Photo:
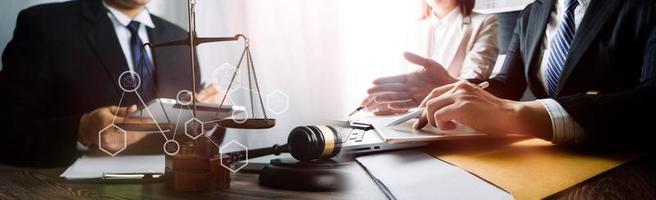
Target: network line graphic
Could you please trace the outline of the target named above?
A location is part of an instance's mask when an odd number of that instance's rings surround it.
[[[118,77],[118,84],[122,92],[118,103],[118,107],[122,106],[126,93],[134,93],[143,109],[139,112],[145,112],[152,121],[152,124],[146,124],[156,127],[156,132],[160,133],[165,140],[162,149],[168,155],[175,155],[179,152],[180,148],[179,142],[175,140],[178,131],[183,110],[188,111],[191,115],[192,111],[190,106],[192,102],[191,98],[191,91],[187,90],[182,90],[177,93],[176,98],[177,103],[185,108],[183,109],[178,109],[175,125],[165,131],[157,120],[139,92],[141,85],[141,79],[138,73],[131,71],[125,71]],[[111,156],[115,156],[127,148],[127,131],[119,126],[116,120],[118,116],[119,112],[115,112],[111,123],[98,132],[98,142],[100,150]],[[193,140],[197,139],[201,136],[205,136],[213,144],[218,148],[221,147],[207,135],[204,135],[205,123],[194,116],[193,117],[184,123],[184,131],[186,136]],[[123,138],[119,149],[112,150],[110,147],[106,149],[103,134],[108,134],[112,128],[119,133],[119,138]],[[162,104],[162,110],[167,119],[168,124],[172,124],[171,123]],[[173,133],[170,138],[166,133],[171,131],[172,128]],[[129,116],[124,116],[121,123],[125,125],[125,119]],[[239,124],[240,120],[234,120]]]
[[[131,71],[125,71],[118,77],[118,84],[122,92],[118,103],[118,107],[122,106],[126,93],[134,93],[143,108],[140,112],[145,112],[153,122],[151,125],[157,126],[157,132],[161,134],[165,141],[162,147],[164,153],[171,156],[176,155],[180,150],[180,146],[179,141],[175,140],[181,121],[182,112],[188,112],[193,115],[190,105],[192,104],[191,91],[187,90],[181,90],[176,95],[176,103],[182,106],[178,111],[174,127],[172,125],[173,133],[170,138],[166,133],[172,130],[165,131],[157,121],[155,117],[138,90],[141,86],[141,79],[138,73]],[[117,109],[110,124],[98,132],[98,143],[99,149],[111,156],[116,156],[127,148],[127,131],[119,126],[117,119],[119,113]],[[184,123],[184,127],[185,135],[194,141],[201,136],[205,137],[222,153],[226,147],[234,145],[242,149],[246,150],[246,157],[248,157],[248,148],[242,144],[234,140],[230,141],[225,145],[221,146],[204,133],[206,124],[194,116]],[[117,132],[122,140],[119,148],[114,150],[106,148],[103,139],[103,134],[107,134],[113,129],[115,135]],[[221,161],[221,165],[234,173],[247,165],[247,159],[245,164],[235,169],[228,164]],[[162,104],[162,110],[169,124],[171,124],[165,109]],[[231,117],[237,123],[242,123],[246,120]],[[123,120],[120,124],[125,124],[125,119],[129,116],[122,116]],[[244,111],[234,111],[233,109],[232,114],[234,116],[236,112],[246,112]],[[215,126],[215,123],[207,123]]]
[[[119,75],[117,83],[122,91],[118,102],[117,107],[123,106],[126,95],[133,93],[136,97],[142,109],[139,111],[143,117],[144,112],[153,123],[145,124],[155,128],[154,131],[135,130],[138,131],[161,134],[165,141],[162,147],[164,153],[170,156],[176,155],[180,150],[181,145],[176,139],[177,134],[181,129],[183,112],[188,112],[192,117],[184,123],[184,134],[190,139],[195,140],[203,136],[222,153],[227,148],[231,146],[246,150],[246,155],[248,155],[248,148],[244,145],[234,140],[221,145],[212,139],[210,135],[205,134],[206,127],[213,126],[210,130],[216,127],[219,127],[215,121],[203,122],[194,115],[191,108],[192,102],[192,92],[189,90],[181,90],[176,95],[175,101],[179,106],[174,123],[169,119],[169,115],[160,100],[159,102],[169,127],[163,127],[157,119],[139,92],[139,88],[142,87],[140,75],[133,71],[125,71]],[[125,125],[127,116],[123,116],[122,121],[117,119],[120,112],[116,111],[110,124],[98,132],[98,144],[100,150],[113,157],[127,149],[128,138],[127,133],[132,130],[120,128]],[[279,90],[275,90],[267,96],[267,109],[278,115],[287,110],[288,102],[287,95]],[[111,132],[119,135],[120,143],[118,149],[107,148],[102,136]],[[237,124],[242,124],[247,121],[249,114],[246,110],[233,109],[229,118]],[[236,172],[247,165],[248,161],[246,160],[246,164],[242,165],[236,169],[222,162],[221,165],[233,172]],[[281,99],[283,107],[272,106],[268,103],[277,98]],[[223,101],[233,102],[227,90]],[[233,72],[239,70],[227,63],[221,66],[229,67]],[[246,92],[254,92],[245,87]],[[238,74],[236,78],[231,77],[231,79],[239,79]],[[170,135],[166,133],[174,132]],[[226,156],[233,156],[229,154]]]
[[[166,141],[164,144],[164,152],[169,155],[176,155],[180,146],[178,142],[174,140],[175,136],[175,131],[172,138],[168,138],[165,132],[157,121],[140,94],[139,94],[138,90],[141,85],[141,79],[138,73],[131,71],[126,71],[121,73],[118,79],[118,85],[122,91],[121,96],[117,105],[119,108],[122,104],[126,93],[134,93],[147,114],[152,120],[154,125],[159,133],[163,136]],[[111,156],[115,156],[127,148],[127,131],[120,127],[116,123],[116,119],[119,113],[117,110],[114,114],[111,124],[110,124],[98,132],[98,143],[99,149]],[[105,142],[103,142],[103,134],[107,134],[111,128],[120,133],[122,137],[122,141],[121,148],[114,150],[105,148]],[[175,150],[171,151],[167,150],[166,146],[171,145],[171,144],[175,145]],[[128,116],[123,116],[123,124]]]

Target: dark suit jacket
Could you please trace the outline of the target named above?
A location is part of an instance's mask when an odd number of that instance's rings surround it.
[[[656,56],[654,27],[656,23],[656,3],[651,0],[596,0],[591,2],[577,31],[560,79],[558,93],[554,99],[562,105],[567,111],[587,132],[589,144],[602,144],[626,146],[644,142],[653,143],[649,139],[656,131],[654,124],[656,109],[656,64],[654,60]],[[525,8],[518,19],[501,73],[488,81],[492,84],[487,90],[500,97],[519,101],[527,86],[538,99],[548,97],[537,77],[540,65],[540,57],[545,29],[551,10],[555,8],[555,0],[538,0]],[[599,91],[598,95],[587,95],[587,91]],[[552,136],[543,136],[548,139]],[[652,38],[648,41],[650,34]]]
[[[117,105],[122,92],[117,83],[118,76],[127,69],[127,61],[122,51],[106,9],[99,0],[82,0],[40,5],[21,11],[18,17],[13,38],[5,48],[2,59],[4,68],[0,73],[0,103],[3,107],[0,122],[0,148],[1,162],[19,165],[42,166],[60,166],[67,165],[79,155],[76,148],[78,123],[82,114],[104,106]],[[155,66],[155,82],[159,91],[157,96],[161,97],[174,98],[178,91],[191,88],[188,46],[156,48],[153,53]],[[187,34],[185,30],[157,16],[151,16],[155,25],[154,29],[148,29],[148,35],[151,42],[156,44],[186,38]],[[133,94],[127,94],[123,105],[137,104],[137,100]]]

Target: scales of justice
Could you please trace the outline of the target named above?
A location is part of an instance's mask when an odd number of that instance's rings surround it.
[[[216,126],[220,128],[247,129],[267,129],[275,126],[276,120],[268,117],[266,111],[262,97],[255,67],[250,49],[251,44],[249,38],[243,34],[238,34],[231,37],[198,37],[196,31],[195,8],[196,0],[187,0],[188,28],[188,33],[187,38],[158,44],[146,43],[142,45],[142,53],[139,65],[145,66],[146,53],[145,48],[149,47],[153,53],[153,58],[156,58],[156,49],[160,47],[181,46],[189,46],[189,65],[191,73],[191,91],[185,90],[179,92],[176,98],[179,108],[185,106],[191,111],[192,119],[198,121],[201,125],[192,126],[191,131],[196,132],[192,134],[187,134],[187,127],[185,123],[185,134],[194,140],[200,136],[206,129],[198,127]],[[222,42],[239,41],[243,41],[244,47],[234,71],[231,76],[230,81],[212,120],[200,121],[197,117],[197,103],[196,99],[197,85],[198,78],[196,72],[196,54],[197,56],[196,47],[201,44]],[[243,111],[247,117],[240,119],[235,118],[234,110],[231,117],[219,116],[219,114],[226,103],[226,99],[232,88],[236,78],[243,65],[246,65],[246,69],[248,73],[248,91],[251,108],[251,114],[249,115],[247,110]],[[170,131],[173,124],[164,110],[168,123],[163,123],[157,122],[150,124],[132,124],[121,122],[111,124],[99,132],[99,139],[101,133],[111,127],[113,127],[124,135],[126,131],[145,132],[160,132],[166,141],[163,147],[165,153],[169,155],[175,155],[180,149],[180,145],[175,139],[175,133],[171,139],[164,133]],[[119,78],[119,85],[123,90],[123,94],[119,103],[119,108],[126,92],[134,92],[143,105],[146,112],[154,120],[155,118],[137,91],[141,81],[137,73],[126,71]],[[251,91],[257,91],[257,99],[263,116],[258,118],[255,111],[256,107],[256,101],[254,96]],[[127,147],[125,147],[117,152],[109,152],[101,147],[101,149],[110,155],[114,156]],[[127,89],[123,86],[126,82],[133,83]],[[187,93],[182,99],[187,103],[182,103],[181,96],[183,92]],[[172,150],[167,150],[167,146],[174,145]],[[218,143],[213,143],[218,148]],[[162,102],[159,102],[163,107]],[[177,122],[175,128],[177,128]]]
[[[204,122],[206,124],[210,124],[214,123],[220,127],[226,128],[249,129],[265,129],[275,126],[275,119],[269,118],[267,116],[260,90],[256,72],[250,49],[250,41],[248,37],[242,34],[238,34],[232,37],[198,37],[196,33],[195,6],[197,0],[187,0],[188,8],[188,37],[185,39],[159,44],[143,44],[148,47],[155,48],[169,46],[178,46],[182,45],[189,46],[191,78],[192,83],[191,102],[191,107],[194,119],[196,116],[196,95],[197,87],[196,83],[197,77],[195,72],[197,63],[195,62],[196,54],[196,47],[201,44],[218,42],[235,41],[243,38],[244,44],[244,49],[241,54],[239,61],[234,71],[230,82],[220,103],[220,107],[224,105],[227,96],[243,63],[246,63],[248,74],[249,90],[253,89],[253,81],[254,83],[263,116],[263,118],[255,118],[253,93],[249,92],[249,97],[251,105],[252,117],[241,120],[228,118],[229,119],[220,118],[216,118],[212,121]],[[217,108],[216,117],[220,110]]]
[[[156,57],[156,49],[160,47],[179,46],[189,46],[191,81],[191,91],[179,91],[176,99],[179,105],[187,106],[192,113],[192,119],[185,124],[185,134],[194,141],[206,130],[203,126],[208,125],[224,128],[243,129],[266,129],[275,126],[276,120],[267,116],[261,94],[256,71],[250,49],[250,39],[241,33],[231,37],[198,37],[196,33],[195,10],[196,0],[187,0],[188,18],[188,35],[186,39],[157,44],[146,43],[142,45],[141,66],[145,66],[145,48],[150,47],[153,53],[152,58]],[[349,163],[341,163],[331,159],[340,153],[340,144],[335,130],[327,127],[319,128],[315,126],[299,126],[290,132],[287,144],[251,150],[240,144],[246,150],[234,152],[221,152],[222,147],[207,136],[208,141],[219,149],[220,161],[224,168],[234,171],[222,163],[224,156],[233,164],[238,161],[245,161],[248,165],[248,159],[268,155],[278,155],[289,152],[294,159],[289,158],[273,159],[259,174],[259,184],[268,186],[289,189],[312,190],[333,190],[342,187],[346,176],[339,170]],[[244,48],[229,83],[212,120],[206,121],[197,120],[197,108],[196,93],[197,89],[196,64],[196,47],[201,44],[220,42],[238,41],[243,40]],[[249,96],[252,114],[242,119],[236,119],[234,111],[231,118],[218,117],[226,101],[227,96],[232,88],[239,71],[244,64],[247,68]],[[142,125],[120,123],[112,124],[99,132],[99,134],[112,126],[117,130],[122,131],[125,138],[125,130],[134,131],[160,132],[166,141],[163,146],[164,152],[175,160],[184,156],[176,155],[181,148],[180,144],[174,139],[178,124],[177,122],[172,138],[168,138],[164,130],[172,128],[172,123],[165,111],[167,123],[157,123]],[[140,81],[134,79],[138,74],[128,71],[119,77],[119,85],[124,92],[119,103],[120,107],[125,92],[134,92],[144,106],[144,110],[151,118],[155,119],[136,89],[126,90],[121,85],[123,78],[126,73],[133,73],[133,79],[128,79],[132,82],[136,82],[137,89]],[[255,114],[255,98],[251,91],[257,91],[257,96],[263,117],[258,119]],[[194,120],[199,124],[190,129],[195,132],[188,135],[187,124]],[[179,94],[183,92],[187,92],[183,103]],[[99,148],[112,156],[119,152],[109,152]],[[162,110],[165,110],[161,101]],[[241,165],[237,170],[245,166]]]

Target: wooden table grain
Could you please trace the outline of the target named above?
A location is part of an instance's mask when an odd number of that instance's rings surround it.
[[[196,193],[187,193],[173,192],[162,183],[149,183],[143,184],[131,183],[117,184],[71,183],[64,181],[58,177],[64,169],[38,169],[22,168],[0,165],[0,199],[141,199],[243,199],[248,200],[269,199],[387,199],[386,197],[360,166],[354,165],[350,183],[346,191],[325,192],[312,192],[281,190],[261,186],[257,184],[258,175],[251,173],[238,173],[232,174],[231,189],[214,192]],[[548,199],[656,199],[656,163],[654,157],[643,157],[600,175],[552,196]]]
[[[656,199],[656,156],[644,156],[611,170],[601,174],[549,197],[548,199],[639,199],[643,200],[652,199]]]
[[[65,169],[41,169],[19,168],[10,166],[0,165],[0,199],[130,199],[242,199],[246,200],[269,199],[312,199],[386,199],[386,197],[366,174],[362,168],[354,164],[352,168],[357,171],[350,174],[349,189],[343,191],[323,192],[291,191],[271,188],[258,185],[258,175],[253,173],[233,173],[230,189],[213,192],[173,192],[162,183],[131,183],[111,184],[89,183],[70,183],[58,177]]]

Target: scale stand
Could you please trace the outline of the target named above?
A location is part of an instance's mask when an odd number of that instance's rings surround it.
[[[190,47],[190,64],[192,75],[192,113],[194,118],[196,118],[196,96],[195,92],[197,92],[196,83],[197,78],[195,71],[196,46],[206,43],[233,41],[239,40],[241,37],[244,41],[244,49],[240,57],[237,67],[232,76],[230,83],[220,104],[223,105],[238,72],[242,64],[245,60],[247,66],[249,82],[249,97],[251,105],[251,116],[246,112],[244,113],[248,116],[243,119],[235,119],[233,111],[233,118],[224,119],[222,118],[217,118],[221,109],[217,109],[214,120],[203,122],[205,124],[215,124],[220,127],[242,129],[265,129],[275,126],[275,119],[268,118],[266,112],[260,91],[256,73],[250,49],[249,38],[242,34],[238,34],[232,37],[198,37],[195,28],[195,6],[196,0],[187,0],[188,8],[188,37],[185,39],[159,44],[145,44],[153,48],[169,46],[175,46],[182,45]],[[256,89],[263,115],[263,118],[255,118],[255,105],[252,93],[253,85],[253,81]]]
[[[196,53],[195,50],[198,45],[206,43],[234,41],[244,39],[244,48],[239,59],[236,69],[232,75],[231,80],[225,92],[228,94],[242,65],[245,63],[248,72],[249,94],[251,109],[251,114],[245,113],[248,116],[243,119],[238,119],[234,118],[235,114],[233,111],[233,118],[227,119],[217,118],[221,107],[224,104],[227,96],[224,96],[215,114],[214,120],[203,122],[203,124],[215,124],[220,127],[242,129],[264,129],[274,127],[276,122],[275,119],[269,118],[266,113],[260,90],[256,72],[250,49],[250,42],[249,38],[242,34],[238,34],[232,37],[198,37],[195,28],[195,6],[196,0],[187,0],[188,8],[188,37],[185,39],[159,44],[145,44],[144,47],[148,45],[153,49],[159,47],[184,45],[190,47],[190,64],[192,75],[192,90],[191,94],[193,117],[196,118],[196,88],[195,57]],[[350,164],[332,160],[323,160],[308,162],[298,161],[290,159],[275,159],[260,172],[259,183],[266,186],[298,190],[324,191],[329,190],[341,190],[345,185],[347,176],[342,169]],[[255,118],[255,101],[252,92],[254,88],[257,92],[258,98],[262,110],[263,118]],[[245,159],[249,159],[246,153]]]

